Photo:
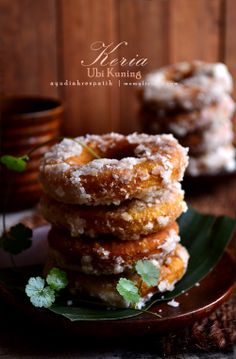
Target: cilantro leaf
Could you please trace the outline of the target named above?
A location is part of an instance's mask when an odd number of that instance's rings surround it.
[[[125,278],[120,278],[117,284],[116,288],[119,293],[127,302],[135,304],[136,303],[140,300],[139,290],[138,289],[132,281]]]
[[[45,280],[42,278],[38,276],[39,277],[31,277],[29,280],[27,285],[26,286],[25,291],[27,295],[27,296],[31,297],[37,291],[42,291],[45,285]]]
[[[157,285],[157,283],[159,276],[160,272],[158,268],[153,264],[151,260],[140,260],[136,262],[135,267],[135,268],[137,272],[141,277],[143,281],[144,282],[149,286],[153,286]]]
[[[58,291],[66,287],[68,283],[67,277],[65,272],[64,271],[54,267],[55,268],[52,268],[46,278],[46,281],[50,287],[56,291]]]
[[[29,161],[29,157],[26,155],[19,157],[14,156],[10,155],[5,155],[0,157],[0,163],[10,170],[17,172],[21,172],[25,171],[27,164],[28,159]]]
[[[10,228],[9,232],[5,233],[1,238],[0,244],[1,246],[5,251],[15,255],[18,254],[27,249],[32,245],[32,230],[21,223],[18,224]]]
[[[48,286],[45,287],[45,281],[43,278],[39,277],[33,277],[29,279],[28,283],[25,288],[25,291],[31,302],[35,307],[41,307],[48,308],[54,303],[55,299],[55,293],[53,289]]]

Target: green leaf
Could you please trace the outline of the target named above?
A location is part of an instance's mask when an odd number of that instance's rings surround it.
[[[137,272],[141,277],[144,282],[149,286],[154,286],[157,284],[160,272],[158,268],[153,264],[151,260],[140,260],[136,262],[135,267],[135,268]]]
[[[190,208],[187,212],[182,215],[179,220],[181,241],[188,250],[190,254],[190,259],[187,272],[183,279],[176,285],[174,291],[159,295],[155,295],[147,304],[144,310],[150,308],[153,304],[162,300],[162,296],[164,295],[165,300],[169,300],[179,295],[183,290],[186,291],[192,287],[209,273],[210,270],[216,265],[220,258],[232,235],[235,225],[235,220],[224,216],[218,217],[211,215],[201,214]],[[72,321],[113,320],[118,320],[133,317],[138,315],[142,312],[131,308],[123,309],[107,310],[106,307],[102,307],[95,304],[90,305],[79,302],[75,303],[71,306],[67,306],[67,298],[60,296],[54,304],[48,309],[51,311]],[[0,281],[10,290],[17,289],[21,284],[20,279],[13,272],[13,269],[2,269],[0,272]],[[26,278],[33,274],[36,275],[41,273],[41,268],[34,269],[34,267],[25,268],[24,275]],[[19,294],[17,298],[21,297],[18,290]]]
[[[48,308],[54,303],[55,299],[55,293],[53,289],[49,287],[50,286],[45,287],[45,280],[42,278],[38,276],[39,277],[33,277],[29,279],[28,283],[25,288],[25,291],[31,302],[35,307],[41,307]]]
[[[140,300],[139,290],[138,289],[132,281],[125,278],[120,278],[116,287],[120,295],[129,303],[135,304],[136,303]]]
[[[1,238],[1,247],[7,252],[15,255],[18,254],[27,249],[32,245],[32,230],[21,223],[18,224],[10,228],[9,232],[5,233]]]
[[[46,281],[50,287],[56,291],[58,291],[65,288],[67,286],[68,282],[66,274],[66,272],[57,268],[53,267],[55,268],[52,268],[46,278]]]
[[[35,293],[40,291],[44,289],[45,284],[45,280],[43,278],[39,277],[33,277],[31,278],[30,278],[27,285],[26,286],[25,291],[28,297],[30,297],[35,294]]]
[[[135,316],[143,312],[133,309],[122,309],[108,310],[104,307],[105,308],[96,307],[96,305],[92,306],[84,306],[79,304],[72,306],[67,306],[64,304],[60,304],[60,305],[56,303],[51,306],[49,310],[56,314],[60,315],[72,321],[92,321],[97,320],[101,321],[108,320],[112,320],[128,318]]]
[[[27,164],[28,159],[29,161],[29,157],[26,155],[19,157],[14,156],[10,155],[5,155],[0,157],[0,163],[10,170],[17,172],[21,172],[25,171]]]

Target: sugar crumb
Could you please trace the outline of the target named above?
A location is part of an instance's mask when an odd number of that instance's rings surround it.
[[[179,307],[179,302],[178,302],[173,299],[167,303],[169,306],[175,307]]]

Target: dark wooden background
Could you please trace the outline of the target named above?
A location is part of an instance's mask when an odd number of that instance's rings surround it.
[[[236,0],[39,0],[0,0],[0,34],[1,38],[0,49],[1,91],[4,95],[14,94],[47,95],[59,97],[64,101],[66,108],[66,119],[63,124],[65,133],[72,135],[83,134],[87,132],[101,133],[113,130],[127,133],[138,129],[136,112],[138,104],[132,87],[119,89],[118,86],[97,88],[53,87],[49,85],[50,81],[62,80],[84,80],[85,73],[80,64],[81,59],[89,58],[91,51],[89,47],[90,43],[97,40],[106,42],[127,40],[129,44],[122,54],[131,59],[137,52],[150,61],[144,70],[148,71],[163,65],[182,60],[202,59],[208,61],[225,61],[236,80]]]

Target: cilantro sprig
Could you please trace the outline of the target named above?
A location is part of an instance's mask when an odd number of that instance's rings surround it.
[[[132,307],[136,308],[137,305],[141,298],[140,289],[144,283],[149,287],[157,285],[158,280],[160,273],[159,269],[153,264],[151,260],[140,260],[136,262],[134,267],[141,280],[139,287],[137,287],[136,283],[126,278],[120,278],[117,284],[116,288],[118,292]]]
[[[26,295],[30,298],[30,302],[36,307],[43,308],[50,308],[55,301],[58,292],[66,287],[68,283],[68,280],[65,272],[59,269],[54,267],[50,271],[46,278],[46,280],[40,276],[36,277],[31,277],[28,281],[27,286],[26,284],[25,291]]]
[[[6,167],[8,169],[17,172],[24,172],[26,168],[27,164],[28,160],[29,162],[29,157],[28,155],[20,156],[20,157],[9,155],[5,155],[0,157],[0,163]]]

